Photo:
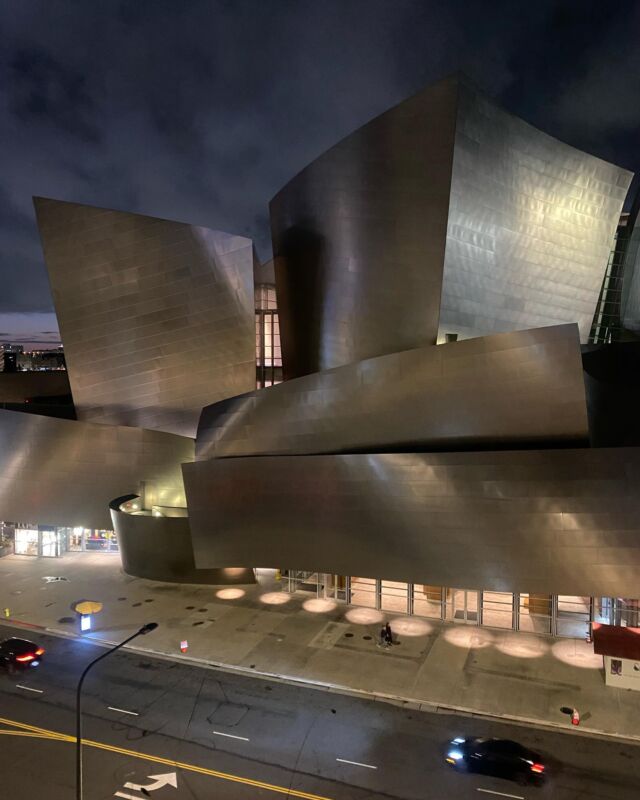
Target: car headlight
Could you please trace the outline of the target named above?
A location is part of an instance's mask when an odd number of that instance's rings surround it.
[[[463,753],[458,750],[450,750],[447,755],[447,760],[451,760],[451,762],[456,762],[464,758]]]

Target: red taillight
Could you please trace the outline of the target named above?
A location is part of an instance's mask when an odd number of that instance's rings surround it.
[[[531,765],[531,771],[535,773],[543,773],[545,768],[542,764],[535,763]]]
[[[35,654],[36,656],[40,656],[44,654],[45,652],[44,648],[40,647],[36,649]]]
[[[17,656],[15,661],[20,662],[26,662],[31,661],[35,659],[35,655],[33,654],[25,654],[27,655]]]

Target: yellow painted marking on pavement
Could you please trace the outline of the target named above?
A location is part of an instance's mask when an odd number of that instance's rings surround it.
[[[82,739],[83,745],[155,763],[171,766],[176,768],[258,788],[292,797],[301,798],[305,800],[333,800],[328,797],[289,788],[194,765],[158,756],[150,755],[96,741]],[[40,738],[48,738],[72,743],[76,743],[76,737],[39,727],[0,717],[0,724],[16,727],[27,731],[33,734],[40,734]]]
[[[25,737],[42,738],[52,740],[58,740],[59,737],[49,734],[44,734],[26,731],[4,730],[0,730],[0,735],[21,736]]]

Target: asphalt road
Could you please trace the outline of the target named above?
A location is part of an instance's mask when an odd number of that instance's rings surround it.
[[[507,798],[570,800],[636,800],[640,795],[640,746],[456,716],[412,711],[390,705],[280,684],[125,652],[102,661],[86,681],[84,695],[85,799],[127,798],[144,799],[143,786],[154,800],[241,800],[284,797],[341,800],[388,798],[448,800]],[[27,633],[0,625],[0,638],[19,634],[43,644],[48,651],[40,667],[13,676],[0,671],[0,798],[66,800],[74,797],[75,686],[83,666],[105,650],[87,642]],[[542,754],[552,773],[543,787],[523,787],[514,782],[470,774],[457,774],[442,759],[447,741],[457,736],[497,736],[514,739]]]

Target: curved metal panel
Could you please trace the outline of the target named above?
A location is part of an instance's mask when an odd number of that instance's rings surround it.
[[[139,496],[127,495],[115,499],[109,505],[113,527],[116,533],[124,571],[129,575],[150,580],[168,582],[200,584],[239,584],[256,583],[253,569],[199,569],[195,567],[188,517],[160,517],[127,513],[121,507]]]
[[[601,449],[564,450],[309,456],[216,459],[188,464],[183,466],[196,563],[200,568],[255,564],[432,584],[496,590],[605,596],[637,596],[640,563],[640,448]]]
[[[502,109],[466,82],[460,81],[440,320],[440,336],[451,332],[466,337],[577,321],[582,341],[587,341],[611,247],[632,173],[590,155],[557,140]]]
[[[589,438],[581,358],[577,326],[567,325],[493,336],[400,352],[295,379],[267,389],[218,403],[203,409],[196,442],[196,458],[275,454],[310,454],[410,447],[451,448],[557,440],[572,441]]]
[[[194,459],[194,441],[188,438],[154,431],[65,420],[10,411],[0,410],[0,519],[22,522],[109,529],[111,523],[108,506],[112,497],[136,490],[144,481],[148,494],[153,493],[156,503],[177,506],[185,504],[180,464]]]
[[[213,400],[236,395],[255,387],[255,350],[252,241],[195,226],[133,214],[36,197],[34,201],[78,418],[85,421],[134,426],[194,436],[201,407]]]
[[[457,88],[454,78],[431,87],[370,122],[340,142],[299,173],[272,200],[270,206],[285,377],[290,378],[393,352],[436,343],[453,149]]]
[[[586,342],[622,204],[633,174],[562,143],[496,106],[464,79],[449,78],[430,87],[366,124],[310,164],[275,196],[270,205],[285,375],[290,378],[385,354],[431,344],[448,333],[464,338],[576,321]]]

